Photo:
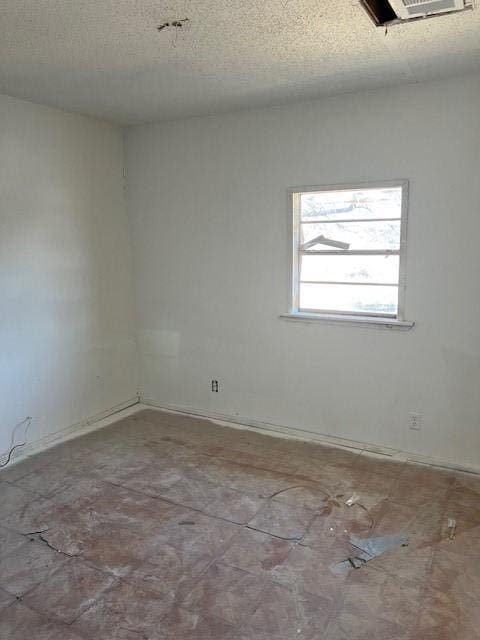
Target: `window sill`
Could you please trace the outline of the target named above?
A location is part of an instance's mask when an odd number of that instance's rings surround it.
[[[315,323],[319,322],[323,323],[336,324],[355,325],[359,326],[401,330],[405,331],[409,330],[414,326],[414,322],[408,321],[402,321],[392,318],[386,318],[371,316],[356,316],[319,313],[313,314],[299,312],[297,313],[289,313],[281,314],[280,318],[292,321],[307,323]]]

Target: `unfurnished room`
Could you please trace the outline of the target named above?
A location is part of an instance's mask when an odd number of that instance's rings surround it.
[[[0,0],[0,640],[480,640],[480,8],[471,0]]]

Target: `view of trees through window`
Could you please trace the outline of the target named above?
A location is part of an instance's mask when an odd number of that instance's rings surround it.
[[[402,185],[393,187],[305,192],[299,194],[298,214],[298,310],[309,311],[320,311],[397,316],[398,307],[401,233],[402,217]]]

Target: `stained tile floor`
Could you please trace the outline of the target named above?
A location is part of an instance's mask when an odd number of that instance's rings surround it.
[[[0,476],[0,639],[8,640],[468,640],[480,637],[480,477],[373,458],[359,451],[332,448],[219,426],[205,420],[148,410],[6,468]],[[356,555],[349,536],[373,537],[400,533],[409,538],[409,545],[388,552],[340,576],[333,570],[336,564]]]

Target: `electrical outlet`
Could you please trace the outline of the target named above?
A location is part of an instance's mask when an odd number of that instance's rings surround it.
[[[219,389],[219,385],[218,380],[212,380],[211,383],[211,391],[217,393],[218,393]]]
[[[422,415],[418,413],[411,412],[410,415],[410,422],[409,429],[417,431],[421,430],[422,426]]]

